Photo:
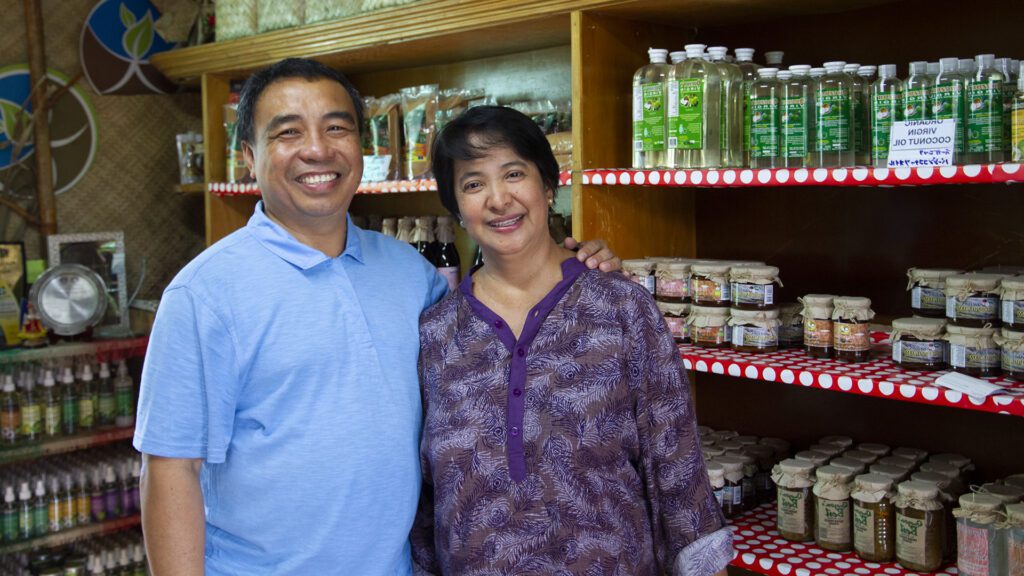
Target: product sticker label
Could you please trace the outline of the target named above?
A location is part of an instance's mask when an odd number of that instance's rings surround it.
[[[656,284],[656,278],[652,275],[641,276],[632,274],[628,276],[632,281],[642,286],[652,294],[655,294]]]
[[[927,91],[923,86],[919,88],[909,89],[904,92],[904,107],[903,112],[904,120],[925,120],[931,118],[928,108]]]
[[[745,153],[749,153],[751,133],[750,115],[746,109],[747,103],[749,102],[751,81],[744,81],[743,86],[743,100],[744,104],[743,123],[743,139],[742,143]]]
[[[678,125],[672,133],[677,139],[676,148],[690,150],[700,150],[703,146],[704,87],[706,82],[701,78],[680,79],[678,89],[679,111]]]
[[[732,326],[732,343],[737,346],[763,348],[773,347],[778,345],[778,331],[774,328],[765,328],[753,326]]]
[[[407,141],[405,149],[407,162],[425,162],[427,159],[426,155],[428,132],[427,130],[417,130],[415,141]],[[424,126],[426,111],[424,107],[420,106],[406,113],[403,119],[406,125]]]
[[[858,323],[836,322],[835,327],[834,345],[837,351],[860,352],[865,351],[870,349],[870,344],[869,325],[866,323]]]
[[[855,507],[853,510],[853,536],[855,549],[868,554],[875,554],[875,525],[874,512],[868,508]]]
[[[77,498],[76,506],[77,516],[77,524],[86,524],[90,522],[91,504],[91,497],[87,494],[83,494]]]
[[[807,346],[830,348],[833,344],[833,322],[830,320],[821,320],[809,318],[804,321],[804,344]]]
[[[665,105],[664,86],[660,83],[647,83],[634,87],[634,126],[633,130],[634,150],[649,152],[659,152],[665,150]]]
[[[956,529],[957,533],[957,567],[960,573],[966,576],[980,575],[985,576],[989,575],[989,553],[988,530],[971,525],[964,521],[958,521]]]
[[[816,498],[816,528],[818,540],[834,544],[847,544],[851,542],[851,508],[849,500],[837,501]]]
[[[948,360],[947,346],[945,341],[938,341],[916,342],[901,340],[893,343],[893,360],[897,362],[904,362],[914,364],[934,364],[944,362]]]
[[[724,503],[725,487],[719,488],[714,490],[714,495],[720,507],[724,507]]]
[[[731,487],[732,501],[733,506],[741,506],[743,502],[743,496],[742,485],[739,485]]]
[[[104,394],[99,396],[98,403],[98,412],[101,423],[105,423],[114,418],[116,405],[113,396],[109,394]]]
[[[679,95],[678,90],[679,84],[678,80],[672,80],[667,83],[667,94],[668,98],[666,111],[667,123],[667,142],[668,148],[678,148],[678,137],[676,136],[679,124]]]
[[[926,528],[924,520],[910,518],[897,513],[896,547],[900,558],[918,564],[924,564],[926,560],[925,554],[926,542]]]
[[[912,308],[919,310],[934,311],[941,311],[945,310],[946,304],[946,297],[943,290],[929,287],[925,287],[915,286],[912,290]]]
[[[892,126],[894,121],[902,120],[901,97],[899,93],[873,95],[872,99],[871,122],[871,131],[872,137],[871,152],[873,160],[886,160],[888,156]]]
[[[59,502],[51,502],[48,507],[48,517],[49,521],[48,525],[51,532],[56,532],[61,530],[62,525],[60,508],[59,506]]]
[[[784,98],[782,102],[780,122],[781,130],[780,155],[789,158],[805,157],[808,153],[807,100],[802,97],[797,98]]]
[[[84,397],[79,399],[78,404],[78,422],[80,427],[85,428],[90,428],[94,426],[94,406],[91,397]]]
[[[459,271],[458,267],[440,267],[436,270],[447,280],[450,292],[457,289],[459,281]]]
[[[20,425],[20,411],[9,411],[5,410],[0,415],[0,437],[6,444],[16,440]]]
[[[706,327],[693,327],[692,337],[694,341],[706,344],[720,344],[729,342],[728,331],[726,327],[712,326]]]
[[[944,82],[933,87],[931,98],[931,110],[932,118],[940,120],[955,119],[955,151],[958,155],[964,152],[963,120],[963,86],[961,82],[955,80],[949,83]]]
[[[984,81],[974,81],[967,84],[966,103],[966,149],[968,153],[983,152],[999,152],[1003,146],[1003,111],[1001,87],[1000,83]]]
[[[726,282],[721,282],[709,279],[693,279],[696,300],[700,302],[722,302],[730,300],[729,284]]]
[[[1013,162],[1020,162],[1024,161],[1024,98],[1016,98],[1012,104],[1011,117],[1011,158]]]
[[[21,427],[23,436],[35,436],[42,432],[43,427],[42,418],[42,412],[41,407],[36,403],[31,405],[22,405],[21,410]]]
[[[1024,535],[1019,534],[1019,529],[1008,537],[1007,542],[1009,566],[1009,576],[1024,576]]]
[[[803,491],[794,491],[782,488],[778,489],[778,514],[777,518],[779,530],[799,534],[803,533],[807,530],[806,521],[806,508],[808,505],[807,499]]]
[[[1007,349],[1003,349],[1001,353],[1001,366],[1004,372],[1009,372],[1024,373],[1024,351],[1021,350],[1013,351]]]
[[[1004,323],[1013,324],[1024,324],[1024,300],[1019,300],[1015,301],[1011,300],[1002,300],[1001,305],[1002,311],[1001,318]]]
[[[678,341],[682,341],[686,339],[688,335],[688,328],[685,319],[686,318],[665,316],[664,318],[669,329],[674,338]]]
[[[747,111],[750,118],[750,154],[752,158],[764,158],[777,157],[779,153],[779,113],[778,98],[774,96],[759,96],[751,94]]]
[[[684,298],[689,297],[689,283],[687,279],[679,279],[659,278],[657,282],[657,295],[665,297],[680,298]]]
[[[816,94],[816,129],[815,149],[820,152],[834,152],[851,150],[852,143],[851,134],[851,95],[848,89],[839,87],[818,90]]]
[[[981,368],[986,369],[998,367],[1001,361],[1000,349],[996,347],[988,348],[982,348],[970,347],[960,344],[950,344],[950,364],[955,367],[964,368]]]
[[[961,300],[953,296],[947,298],[947,314],[950,318],[959,319],[995,320],[999,315],[999,299],[993,296],[979,297],[971,297]]]
[[[44,431],[47,436],[55,436],[60,434],[61,416],[61,407],[58,405],[46,405],[44,412]]]
[[[762,306],[774,304],[774,285],[770,284],[764,285],[758,284],[736,283],[731,283],[732,299],[732,303],[737,304],[755,305]]]

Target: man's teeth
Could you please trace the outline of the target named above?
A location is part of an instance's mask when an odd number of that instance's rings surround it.
[[[331,181],[337,178],[337,174],[318,174],[320,175],[305,176],[300,178],[300,181],[307,184],[317,184],[326,182]]]

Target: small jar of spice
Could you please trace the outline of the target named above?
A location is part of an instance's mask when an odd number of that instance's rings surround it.
[[[726,518],[734,518],[742,513],[743,509],[743,500],[742,483],[744,475],[743,470],[743,461],[739,458],[726,455],[715,460],[724,467],[725,489],[722,508]]]
[[[853,529],[854,549],[858,557],[869,562],[891,562],[895,556],[895,532],[892,481],[886,477],[866,473],[855,478],[851,495],[853,502]]]
[[[813,488],[816,514],[815,527],[815,541],[820,548],[831,551],[843,552],[852,550],[852,505],[850,497],[854,475],[850,471],[832,466],[823,466],[816,470],[816,482]]]
[[[892,361],[904,369],[913,370],[932,371],[945,369],[948,364],[948,344],[945,339],[946,321],[942,319],[926,318],[905,318],[893,320],[892,345]]]
[[[991,576],[1008,574],[1006,563],[1006,550],[1003,527],[997,525],[1003,518],[1003,504],[999,499],[985,494],[967,493],[959,498],[960,507],[953,510],[953,515],[956,519],[957,545],[957,569],[962,576]]]
[[[1004,375],[1015,380],[1024,382],[1024,332],[1020,332],[1011,330],[1004,325],[1000,334],[994,336],[994,340],[1000,348],[1000,365]]]
[[[796,542],[806,542],[814,539],[814,510],[812,496],[814,465],[809,462],[795,459],[785,459],[773,468],[772,477],[777,487],[777,528],[780,535],[785,539]]]
[[[954,371],[977,377],[991,377],[999,374],[1001,367],[1001,355],[1000,350],[994,338],[996,329],[991,327],[984,327],[980,328],[956,325],[948,325],[946,329],[947,333],[945,337],[950,346],[950,366]]]
[[[803,306],[802,315],[804,322],[804,346],[808,355],[815,358],[829,358],[833,355],[834,335],[832,316],[834,311],[833,305],[835,296],[829,295],[811,294],[798,299]]]
[[[804,320],[802,315],[803,305],[796,303],[782,304],[779,309],[780,330],[779,333],[779,347],[785,349],[792,349],[801,348],[804,343],[803,331],[804,329]]]
[[[946,282],[946,316],[949,321],[959,326],[982,327],[988,325],[998,325],[1000,321],[999,304],[1000,281],[1007,276],[999,274],[968,273],[947,277]]]
[[[834,309],[832,316],[834,332],[834,342],[835,358],[840,361],[853,362],[864,362],[870,360],[871,343],[869,326],[868,322],[874,317],[874,313],[871,309],[871,300],[863,297],[838,297],[833,300]]]
[[[729,276],[731,264],[725,263],[696,263],[691,266],[692,301],[697,305],[704,307],[729,307],[731,303]]]
[[[698,346],[710,348],[729,348],[731,335],[728,324],[730,313],[730,308],[712,307],[693,305],[688,318],[689,333],[692,343]]]
[[[780,323],[777,310],[746,310],[734,308],[730,310],[731,343],[732,349],[743,352],[756,353],[766,353],[778,351],[779,343],[779,331]]]
[[[653,260],[645,259],[622,260],[622,269],[624,274],[632,281],[644,287],[652,295],[656,294],[656,281],[654,271],[656,263]]]
[[[1003,325],[1007,330],[1024,331],[1024,277],[1002,278],[1000,289],[1000,317]]]
[[[947,277],[962,274],[963,270],[937,269],[912,268],[907,271],[909,281],[907,290],[911,292],[911,305],[914,315],[931,318],[945,318],[946,301],[945,289]]]
[[[675,342],[680,343],[690,342],[689,329],[687,322],[687,318],[690,312],[690,304],[684,303],[673,303],[658,301],[657,305],[665,320]]]
[[[783,285],[778,277],[779,269],[773,266],[733,266],[730,270],[729,278],[732,307],[745,310],[766,310],[775,308],[774,284]]]
[[[896,559],[905,569],[921,572],[933,572],[941,566],[943,554],[944,519],[941,504],[938,499],[938,489],[934,484],[920,481],[907,481],[898,485],[898,494],[894,503],[896,508]]]
[[[663,261],[656,263],[655,269],[656,291],[655,299],[660,302],[679,303],[690,302],[691,298],[690,287],[690,278],[691,262]]]

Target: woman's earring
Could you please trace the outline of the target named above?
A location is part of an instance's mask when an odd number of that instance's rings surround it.
[[[548,200],[549,208],[553,208],[554,204],[554,199],[553,197],[549,197]]]
[[[464,229],[465,228],[465,224],[463,219],[460,217],[458,221],[458,225],[462,228]]]

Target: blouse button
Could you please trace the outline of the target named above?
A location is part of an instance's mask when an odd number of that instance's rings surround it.
[[[513,389],[513,395],[516,397],[518,397],[522,395],[522,390],[518,388],[514,388],[516,389]]]
[[[517,350],[517,353],[519,357],[523,357],[525,356],[525,352],[522,347]]]
[[[511,427],[510,432],[511,436],[516,437],[519,435],[519,428],[517,427]]]
[[[503,327],[503,323],[500,321],[495,321],[494,324],[495,328],[501,329]]]

